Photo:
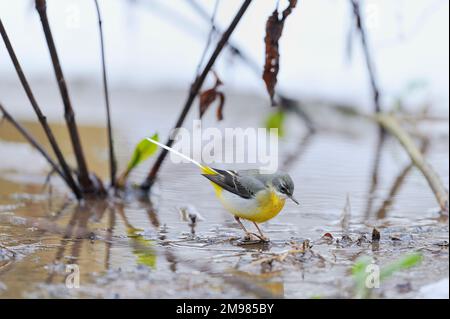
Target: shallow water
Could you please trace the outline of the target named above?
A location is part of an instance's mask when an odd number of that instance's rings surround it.
[[[293,177],[300,206],[289,203],[278,217],[263,225],[263,230],[271,239],[270,244],[242,243],[242,231],[214,198],[213,189],[193,166],[166,162],[150,197],[131,191],[116,200],[89,202],[79,205],[68,198],[65,188],[57,177],[52,178],[50,188],[44,188],[47,166],[6,122],[0,125],[0,148],[3,159],[0,163],[0,297],[103,297],[114,298],[181,297],[275,297],[298,298],[354,297],[353,279],[350,274],[351,267],[360,256],[372,256],[378,265],[384,265],[404,254],[421,251],[425,259],[419,266],[398,273],[373,292],[374,297],[416,298],[420,287],[448,277],[448,219],[439,214],[435,199],[422,175],[414,168],[409,171],[399,189],[385,209],[381,209],[397,178],[410,162],[395,140],[387,138],[382,148],[376,186],[373,185],[373,170],[377,146],[377,128],[364,119],[348,117],[314,105],[308,108],[323,128],[313,135],[306,134],[297,118],[289,119],[288,134],[280,143],[280,163]],[[113,94],[114,105],[125,105],[114,109],[115,139],[121,169],[125,166],[134,144],[142,137],[158,132],[163,136],[170,128],[184,97],[180,92],[147,93],[115,90]],[[87,98],[94,96],[94,89],[84,88],[74,92],[79,105],[80,132],[91,169],[107,180],[107,153],[104,127],[100,125],[103,109]],[[229,94],[225,112],[226,120],[218,127],[259,127],[268,113],[267,101],[258,97]],[[432,136],[427,152],[427,158],[449,187],[448,122],[431,122],[423,131]],[[180,220],[178,206],[194,205],[205,219],[197,223],[194,234],[188,222]],[[78,264],[80,272],[80,288],[70,290],[65,286],[67,265]],[[37,124],[30,121],[24,110],[18,107],[17,114],[22,114],[23,124],[41,141],[45,140]],[[54,122],[52,126],[66,153],[71,153],[64,125]],[[342,240],[343,232],[341,217],[348,196],[350,204],[348,233],[352,241]],[[152,161],[148,161],[130,177],[137,183],[143,179]],[[293,254],[282,254],[301,245],[307,239],[313,247]],[[381,231],[381,242],[377,245],[370,241],[373,226]],[[215,126],[212,111],[203,126]],[[328,231],[335,238],[329,242],[320,239]],[[196,116],[192,113],[187,124]]]

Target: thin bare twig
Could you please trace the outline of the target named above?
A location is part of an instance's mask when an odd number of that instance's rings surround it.
[[[208,35],[206,44],[199,63],[197,67],[197,70],[196,75],[199,76],[200,74],[203,63],[211,43],[215,32],[215,19],[218,9],[220,1],[221,0],[216,0],[215,3],[214,7],[213,12],[210,19],[211,29]]]
[[[81,192],[73,177],[71,171],[65,159],[53,133],[47,122],[46,116],[42,112],[36,100],[19,62],[2,22],[0,18],[0,31],[6,47],[14,66],[23,87],[31,104],[46,135],[54,153],[56,156],[64,174],[64,179],[77,198],[81,200],[82,196]]]
[[[340,222],[343,235],[348,235],[350,225],[350,221],[352,217],[352,212],[351,205],[350,196],[348,193],[346,197],[346,202],[344,207],[342,211]]]
[[[429,163],[425,159],[420,151],[417,147],[412,139],[406,131],[402,127],[395,117],[390,114],[379,114],[375,116],[375,120],[381,125],[400,142],[403,147],[408,154],[415,166],[422,172],[435,196],[442,212],[448,213],[449,209],[448,196],[448,191],[444,186],[440,178]]]
[[[392,206],[395,197],[398,193],[403,185],[408,175],[414,167],[414,163],[411,163],[404,167],[395,180],[390,189],[389,193],[387,197],[383,202],[376,214],[377,219],[382,219],[386,217],[388,209]],[[429,145],[429,140],[425,140],[422,145],[421,150],[422,155],[426,153]]]
[[[104,90],[105,102],[107,118],[107,128],[109,151],[110,172],[111,186],[114,187],[116,183],[116,179],[117,163],[114,150],[114,146],[112,130],[111,116],[110,109],[109,94],[107,77],[106,64],[104,42],[104,38],[102,24],[102,18],[100,8],[97,0],[94,0],[96,8],[98,20],[100,40],[101,49],[102,69],[103,82]]]
[[[228,40],[251,3],[253,0],[245,0],[236,15],[227,29],[223,34],[220,40],[217,44],[216,47],[200,75],[196,77],[194,82],[191,87],[189,94],[182,111],[174,127],[176,129],[180,128],[183,124],[186,117],[206,78],[209,72],[228,41]],[[161,152],[145,181],[141,184],[141,188],[146,191],[150,189],[154,182],[160,168],[168,152],[164,148]],[[175,141],[170,136],[166,144],[171,147]]]
[[[301,103],[297,100],[292,99],[279,92],[279,90],[275,93],[275,97],[279,102],[280,106],[296,114],[305,124],[310,132],[314,132],[316,129],[311,117],[303,110]],[[226,45],[233,55],[239,58],[255,75],[259,80],[261,77],[261,68],[257,62],[244,52],[241,48],[231,41],[228,41]],[[207,22],[211,23],[211,31],[218,34],[221,34],[221,29],[215,22],[211,20],[207,12],[202,5],[195,0],[185,0],[201,18]],[[182,29],[186,31],[190,29]]]
[[[299,100],[290,98],[282,94],[281,94],[278,89],[275,93],[275,98],[279,100],[280,109],[281,108],[288,112],[290,112],[299,117],[305,124],[307,129],[308,129],[308,133],[315,134],[317,130],[316,126],[311,118],[308,114],[304,109],[302,104]]]
[[[363,48],[367,69],[370,77],[370,81],[372,90],[375,112],[381,112],[380,96],[380,92],[376,77],[375,70],[375,66],[371,56],[368,42],[367,37],[366,29],[361,15],[360,5],[359,0],[350,0],[355,18],[356,25],[360,35],[361,43]]]
[[[284,160],[281,166],[283,172],[284,171],[289,171],[289,170],[293,164],[297,164],[301,162],[301,159],[304,155],[308,149],[310,145],[312,137],[314,136],[314,132],[309,131],[302,137],[301,137],[297,146],[293,153],[286,155]]]
[[[242,49],[241,49],[235,44],[231,41],[226,43],[226,47],[230,50],[232,54],[240,58],[249,68],[253,70],[253,71],[259,78],[261,74],[261,69],[258,63],[245,54]],[[205,9],[201,4],[194,0],[185,0],[201,18],[206,22],[211,24],[211,28],[215,34],[221,34],[222,32],[221,28],[217,24],[212,22],[208,13]],[[190,30],[185,30],[188,31]]]
[[[41,155],[45,158],[52,168],[54,170],[60,175],[63,180],[67,181],[64,174],[56,163],[45,150],[34,138],[25,128],[20,125],[4,107],[0,102],[0,112],[3,113],[4,118],[14,126],[25,138],[30,144],[38,150]]]
[[[46,0],[35,0],[36,10],[38,11],[41,21],[47,44],[50,53],[55,74],[62,99],[64,104],[65,118],[69,132],[74,152],[78,166],[78,176],[83,192],[94,192],[95,188],[90,178],[82,147],[77,125],[75,120],[75,116],[70,99],[67,86],[65,80],[51,31],[46,11]]]
[[[367,69],[370,79],[375,114],[381,112],[380,92],[375,72],[375,65],[372,59],[367,38],[367,34],[364,22],[361,13],[359,0],[350,0],[356,27],[359,33],[365,59]],[[380,126],[378,134],[378,138],[377,149],[373,168],[372,181],[366,209],[366,217],[368,217],[371,212],[373,203],[373,195],[377,187],[378,183],[379,163],[380,165],[381,152],[385,138],[384,128]]]
[[[139,6],[158,15],[158,17],[164,21],[169,21],[180,28],[181,30],[188,31],[192,34],[203,39],[204,35],[204,29],[187,16],[184,12],[177,10],[177,6],[170,5],[174,2],[160,0],[123,0],[133,6]],[[208,15],[208,19],[210,18]]]
[[[377,137],[377,142],[374,157],[371,176],[370,186],[365,213],[365,218],[368,219],[372,211],[374,199],[374,195],[378,187],[378,183],[379,179],[381,162],[383,152],[383,148],[386,140],[386,133],[384,129],[380,126],[376,128],[378,132]]]

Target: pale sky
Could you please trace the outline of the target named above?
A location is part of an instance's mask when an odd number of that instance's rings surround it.
[[[209,31],[208,25],[182,0],[135,0],[138,4],[131,6],[124,0],[99,0],[103,15],[109,78],[113,86],[129,86],[152,89],[174,87],[187,88],[192,79]],[[358,41],[355,37],[352,63],[346,62],[345,46],[350,22],[349,0],[302,0],[287,21],[280,44],[281,66],[278,86],[295,97],[322,98],[349,101],[370,108],[370,94],[366,72]],[[397,94],[410,82],[420,80],[428,83],[429,96],[440,110],[448,113],[449,57],[449,4],[447,0],[366,0],[364,10],[369,26],[370,41],[377,67],[380,84],[385,96],[391,97]],[[63,67],[68,79],[87,78],[93,81],[101,81],[98,35],[94,0],[47,0],[49,18]],[[31,0],[0,0],[0,14],[25,71],[30,78],[52,77],[53,73],[40,22]],[[231,39],[262,66],[264,58],[264,38],[265,21],[276,5],[276,0],[254,0]],[[265,93],[263,83],[250,71],[236,60],[230,64],[230,54],[223,54],[219,59],[217,70],[228,89]],[[228,24],[243,0],[220,0],[217,22],[224,29]],[[3,44],[0,47],[0,79],[16,80],[15,73]],[[197,0],[211,12],[216,0]],[[280,9],[287,3],[281,0]]]

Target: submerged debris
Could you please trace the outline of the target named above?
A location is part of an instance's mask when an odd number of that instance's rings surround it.
[[[401,235],[397,234],[393,234],[388,237],[393,241],[401,241],[402,239],[401,240]]]
[[[373,228],[372,235],[372,242],[379,242],[381,237],[380,232],[375,228]]]
[[[449,242],[445,240],[437,242],[434,243],[434,245],[441,247],[447,247],[448,249],[449,245]]]
[[[410,282],[405,282],[407,283],[401,283],[396,285],[396,288],[398,292],[403,294],[406,293],[411,292],[413,290],[412,286]]]
[[[16,255],[16,253],[7,247],[0,244],[0,262],[4,261],[8,261],[14,259]]]
[[[309,252],[311,252],[312,245],[311,245],[309,240],[305,240],[301,243],[291,242],[291,249],[280,253],[274,253],[270,255],[272,256],[267,257],[263,257],[256,260],[251,263],[253,265],[259,264],[272,267],[272,263],[275,261],[282,263],[288,260],[295,261],[304,261],[297,259],[303,257]]]
[[[191,205],[185,205],[187,206],[182,206],[178,208],[180,215],[180,219],[183,221],[188,222],[188,224],[191,228],[191,233],[195,235],[195,228],[198,222],[201,221],[205,220],[202,216],[198,211],[195,206]]]
[[[344,247],[345,247],[349,246],[353,244],[353,240],[349,235],[345,234],[340,238],[342,239],[337,239],[336,242],[337,246]]]
[[[182,206],[178,208],[180,215],[180,219],[183,221],[188,222],[191,224],[195,224],[199,221],[203,221],[205,220],[201,214],[198,211],[195,206],[191,205],[185,205],[187,206]]]
[[[334,242],[334,238],[332,234],[328,232],[324,234],[317,242],[319,244],[324,243],[328,244],[332,244]]]
[[[359,247],[360,246],[364,243],[370,243],[370,242],[367,237],[366,234],[361,234],[359,238],[357,239],[356,243]]]

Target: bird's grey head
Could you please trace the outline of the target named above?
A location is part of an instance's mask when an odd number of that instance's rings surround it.
[[[289,175],[290,174],[283,173],[279,173],[274,176],[274,177],[272,181],[272,185],[278,193],[280,193],[286,196],[296,203],[299,206],[299,202],[294,198],[294,183],[292,179]]]

